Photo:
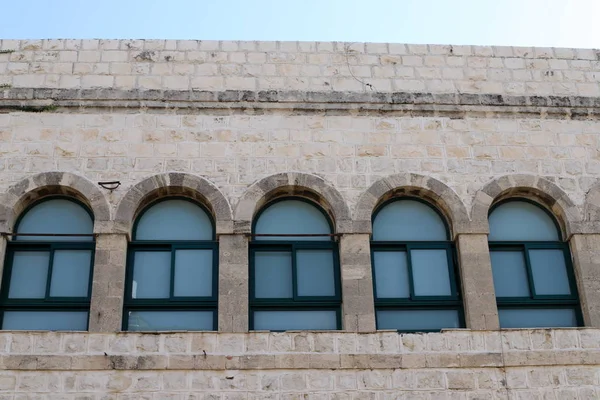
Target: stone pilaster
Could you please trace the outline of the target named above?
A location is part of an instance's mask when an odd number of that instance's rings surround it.
[[[123,301],[125,286],[125,276],[128,240],[126,234],[101,233],[97,235],[93,277],[89,327],[89,332],[115,332],[121,330],[122,324]]]
[[[249,328],[248,324],[249,318],[249,306],[248,308],[249,294],[248,239],[244,234],[235,234],[231,235],[219,235],[219,262],[218,303],[218,330],[222,332],[247,332]]]
[[[347,331],[360,332],[367,332],[376,330],[375,320],[374,299],[372,277],[370,249],[370,234],[343,234],[340,239],[339,247],[341,274],[342,297],[343,303],[343,329]]]
[[[2,280],[3,274],[3,270],[5,263],[6,255],[7,241],[7,237],[2,235],[0,235],[0,285],[3,284]]]
[[[574,234],[569,241],[574,264],[574,268],[585,326],[594,327],[600,327],[600,234]]]
[[[458,234],[457,239],[457,245],[461,285],[467,328],[479,330],[494,330],[499,329],[499,323],[488,242],[487,234]]]

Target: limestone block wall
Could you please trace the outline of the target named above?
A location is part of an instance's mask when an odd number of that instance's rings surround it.
[[[408,91],[446,93],[450,92],[475,93],[600,96],[600,52],[590,49],[388,44],[382,43],[182,41],[158,40],[1,40],[0,51],[8,52],[0,55],[0,84],[9,84],[15,87],[154,89],[201,90],[272,90],[351,91],[396,92]]]
[[[94,215],[96,251],[89,333],[0,332],[0,400],[45,399],[93,400],[308,399],[329,400],[372,399],[470,400],[475,399],[592,399],[600,397],[600,152],[600,54],[597,50],[351,43],[164,41],[144,40],[1,40],[0,51],[0,266],[18,214],[40,197],[57,194],[76,197],[89,206]],[[219,333],[116,333],[120,331],[127,246],[134,219],[146,203],[166,195],[183,195],[202,202],[214,217],[219,245]],[[285,194],[301,194],[319,202],[332,218],[339,238],[343,293],[343,332],[248,333],[248,235],[253,217],[266,201]],[[386,198],[406,194],[423,198],[438,208],[449,222],[457,253],[467,329],[426,334],[375,332],[369,244],[372,210]],[[555,215],[570,246],[586,329],[499,330],[487,240],[489,207],[510,196],[531,198]],[[122,184],[115,190],[102,189],[97,182],[118,180]]]
[[[5,190],[12,184],[38,173],[48,171],[69,171],[85,176],[91,181],[120,180],[123,185],[116,191],[105,194],[114,208],[129,187],[150,176],[166,172],[182,172],[204,176],[218,186],[234,207],[251,183],[270,175],[290,171],[318,174],[338,189],[351,209],[366,190],[378,180],[400,172],[411,172],[434,177],[452,188],[469,210],[477,192],[499,175],[526,174],[542,177],[554,183],[567,193],[575,204],[583,206],[585,195],[596,182],[600,167],[600,122],[596,120],[566,120],[531,118],[476,118],[452,119],[448,117],[295,115],[285,110],[267,115],[182,115],[169,109],[159,114],[142,110],[61,112],[12,112],[0,115],[0,188]]]
[[[435,399],[596,399],[600,394],[600,332],[596,329],[557,329],[553,330],[511,330],[499,332],[467,331],[448,331],[440,333],[398,335],[395,331],[366,334],[310,332],[228,334],[198,333],[132,334],[40,333],[3,333],[0,337],[0,399],[78,399],[111,400],[150,399],[154,400],[276,399],[340,400]]]

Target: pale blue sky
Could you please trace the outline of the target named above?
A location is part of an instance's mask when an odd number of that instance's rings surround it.
[[[168,39],[353,41],[450,44],[545,46],[600,48],[600,0],[148,0],[0,0],[0,38],[155,38]]]

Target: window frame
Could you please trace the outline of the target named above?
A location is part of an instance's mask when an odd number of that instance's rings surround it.
[[[488,241],[490,256],[492,252],[509,251],[518,251],[523,255],[527,279],[528,288],[530,293],[529,297],[496,297],[496,301],[498,310],[509,309],[515,310],[524,309],[574,309],[577,327],[583,326],[583,316],[581,308],[577,285],[569,244],[564,239],[564,235],[556,217],[542,205],[527,198],[516,197],[500,201],[490,207],[488,218],[497,207],[510,202],[526,202],[539,208],[551,219],[557,231],[560,241]],[[531,250],[561,250],[564,257],[568,282],[571,293],[570,295],[538,295],[535,290],[535,286],[529,252]]]
[[[456,247],[453,241],[449,240],[450,230],[448,223],[444,215],[434,206],[424,199],[410,196],[401,196],[389,199],[377,206],[372,215],[373,223],[377,215],[383,208],[394,202],[405,200],[417,201],[424,204],[433,210],[439,216],[445,227],[447,240],[443,241],[436,240],[428,241],[379,241],[373,240],[373,233],[371,233],[370,246],[373,292],[376,326],[379,331],[378,311],[431,310],[457,310],[460,329],[465,327],[464,307],[461,296],[460,276],[456,254]],[[417,296],[414,292],[413,270],[411,252],[413,250],[436,250],[439,249],[446,250],[450,283],[451,295],[447,296]],[[406,252],[409,293],[409,298],[377,298],[377,292],[375,258],[374,253],[387,251],[392,252]],[[404,333],[427,332],[438,332],[442,329],[399,329],[396,331]]]
[[[212,214],[204,205],[189,198],[178,196],[172,196],[159,199],[146,205],[136,218],[132,231],[132,240],[128,243],[125,282],[125,291],[123,305],[122,330],[129,332],[137,332],[128,329],[129,317],[129,312],[134,311],[211,311],[213,315],[213,329],[204,331],[213,332],[218,330],[218,279],[219,247],[216,238],[216,225]],[[208,215],[212,228],[212,240],[135,240],[138,224],[144,214],[154,206],[162,202],[170,200],[185,200],[199,207]],[[212,296],[174,296],[175,255],[177,250],[212,250],[212,280],[211,284]],[[136,252],[170,252],[170,285],[168,298],[154,298],[134,299],[132,295],[134,268],[134,260]]]
[[[302,201],[307,203],[314,207],[322,213],[329,225],[331,233],[335,231],[331,218],[317,203],[301,197],[285,196],[266,203],[253,218],[249,246],[249,330],[254,331],[254,311],[336,311],[336,330],[342,330],[342,317],[341,308],[342,304],[341,283],[341,272],[338,243],[334,232],[328,240],[256,240],[256,224],[264,211],[278,202],[291,200]],[[273,252],[282,251],[291,253],[292,267],[292,298],[256,298],[255,293],[255,284],[256,280],[255,267],[255,252]],[[297,296],[297,266],[296,255],[298,250],[331,250],[333,258],[334,280],[334,296]],[[276,333],[283,330],[270,330]]]
[[[25,215],[33,208],[44,202],[55,200],[65,200],[73,202],[86,211],[94,224],[94,216],[92,212],[83,202],[69,196],[55,195],[46,197],[32,203],[21,212],[15,223],[15,227],[12,239],[7,241],[4,269],[2,275],[2,284],[0,290],[0,329],[4,330],[4,312],[9,311],[37,311],[41,312],[52,311],[75,312],[85,311],[88,315],[85,330],[89,329],[90,310],[94,270],[96,241],[93,233],[89,234],[92,239],[88,241],[71,241],[65,240],[53,241],[51,235],[47,236],[48,240],[17,240],[19,236],[24,236],[18,234],[19,225]],[[90,252],[90,263],[87,296],[80,297],[50,296],[50,291],[54,260],[56,250],[86,250]],[[14,258],[16,252],[49,252],[49,257],[44,298],[9,298],[10,284],[13,272]],[[73,237],[83,237],[89,235],[85,234],[80,235],[74,234]]]

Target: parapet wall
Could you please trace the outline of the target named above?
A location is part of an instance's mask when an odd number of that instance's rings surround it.
[[[0,44],[0,84],[18,88],[102,88],[156,90],[291,90],[325,92],[365,91],[378,93],[386,92],[475,93],[517,95],[600,96],[600,51],[589,49],[387,44],[380,43],[306,42],[264,42],[133,40],[2,40]]]

